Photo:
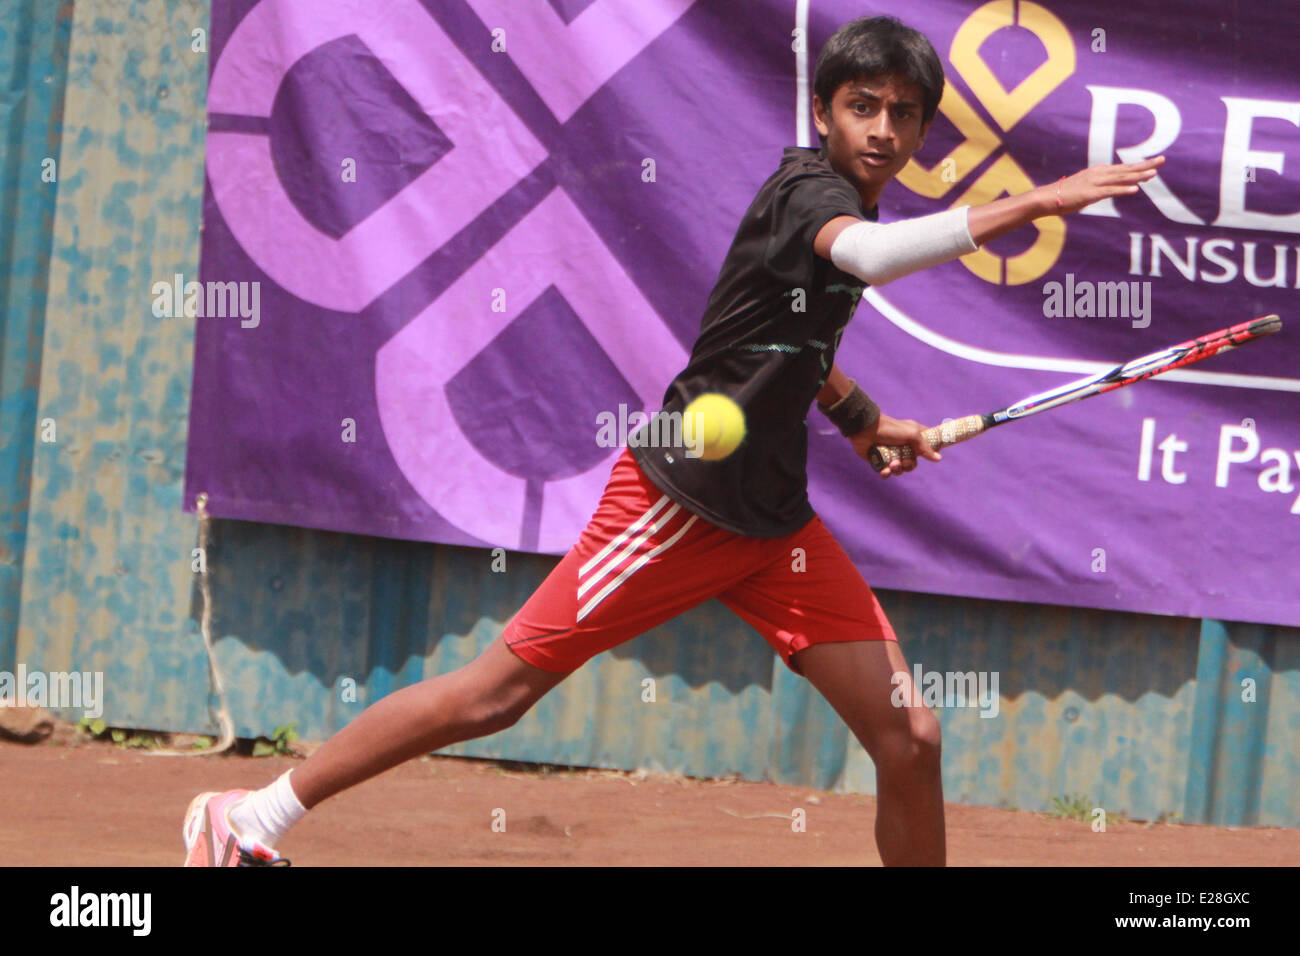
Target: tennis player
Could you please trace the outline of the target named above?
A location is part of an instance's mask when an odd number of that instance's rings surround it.
[[[881,192],[925,141],[944,89],[943,66],[925,36],[891,18],[875,16],[846,23],[824,46],[814,78],[814,117],[821,149],[788,148],[742,218],[707,305],[688,365],[669,386],[661,413],[681,412],[700,393],[721,392],[741,406],[747,423],[746,439],[726,458],[709,461],[671,443],[623,450],[597,509],[579,540],[488,649],[466,667],[395,692],[371,706],[303,763],[261,790],[199,794],[183,823],[188,865],[285,865],[274,848],[294,822],[327,798],[419,755],[510,728],[544,695],[590,658],[716,597],[761,633],[789,668],[808,679],[839,714],[872,758],[877,772],[876,847],[885,865],[946,863],[939,720],[921,701],[895,633],[867,583],[810,505],[806,492],[806,416],[813,400],[865,460],[873,443],[910,446],[918,457],[940,461],[916,421],[886,416],[834,362],[835,351],[865,284],[879,285],[976,250],[982,243],[1038,218],[1071,213],[1101,199],[1134,194],[1164,160],[1090,168],[1014,197],[889,224],[877,222]],[[886,479],[915,469],[917,459],[894,460],[879,473]],[[896,674],[907,707],[894,707]]]

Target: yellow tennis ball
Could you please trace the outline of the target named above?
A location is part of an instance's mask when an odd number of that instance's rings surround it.
[[[705,393],[693,400],[683,411],[683,439],[689,451],[706,460],[719,460],[733,453],[744,438],[746,429],[744,413],[733,400],[719,393]]]

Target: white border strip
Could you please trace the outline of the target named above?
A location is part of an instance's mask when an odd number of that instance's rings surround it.
[[[796,22],[795,27],[803,41],[801,50],[796,52],[796,145],[805,148],[810,147],[810,98],[808,66],[810,37],[807,30],[809,0],[796,0]]]

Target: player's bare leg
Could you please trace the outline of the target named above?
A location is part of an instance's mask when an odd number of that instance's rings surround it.
[[[544,671],[519,659],[499,637],[478,658],[460,669],[405,688],[378,701],[331,738],[302,765],[293,771],[292,787],[303,807],[309,810],[328,797],[413,758],[454,743],[494,734],[511,726],[543,696],[568,675]]]
[[[878,851],[885,865],[946,865],[944,812],[940,766],[940,726],[934,714],[923,705],[909,678],[897,687],[890,679],[896,671],[907,675],[908,666],[896,642],[890,641],[816,644],[794,655],[794,663],[839,714],[870,755],[877,769],[877,815],[875,829]],[[913,706],[895,707],[891,702],[900,686]]]

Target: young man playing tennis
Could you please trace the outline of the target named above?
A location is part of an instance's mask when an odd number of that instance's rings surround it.
[[[745,213],[711,294],[688,366],[668,387],[663,410],[677,413],[702,392],[722,392],[742,407],[748,428],[742,445],[721,461],[693,457],[680,447],[644,447],[622,452],[594,517],[575,546],[486,651],[462,669],[400,690],[368,708],[299,767],[258,792],[239,790],[196,796],[185,819],[186,865],[261,865],[283,861],[272,848],[294,822],[325,799],[416,756],[506,729],[583,662],[715,596],[757,629],[790,667],[813,683],[865,747],[877,769],[876,845],[883,863],[943,865],[945,850],[939,723],[908,681],[901,687],[911,706],[894,707],[895,677],[910,672],[892,629],[871,590],[807,501],[805,416],[814,399],[865,460],[872,444],[909,445],[917,456],[939,461],[917,422],[884,416],[832,359],[864,283],[880,284],[973,251],[982,243],[1040,217],[1071,213],[1103,198],[1133,194],[1163,160],[1092,168],[1018,196],[887,225],[876,224],[880,193],[924,142],[943,92],[943,67],[925,37],[888,17],[847,23],[826,43],[815,73],[814,109],[821,150],[786,148],[780,165]],[[914,459],[890,462],[879,474],[887,478],[917,467]],[[806,310],[791,309],[794,290],[804,290]],[[804,570],[793,571],[795,547],[806,555]]]

